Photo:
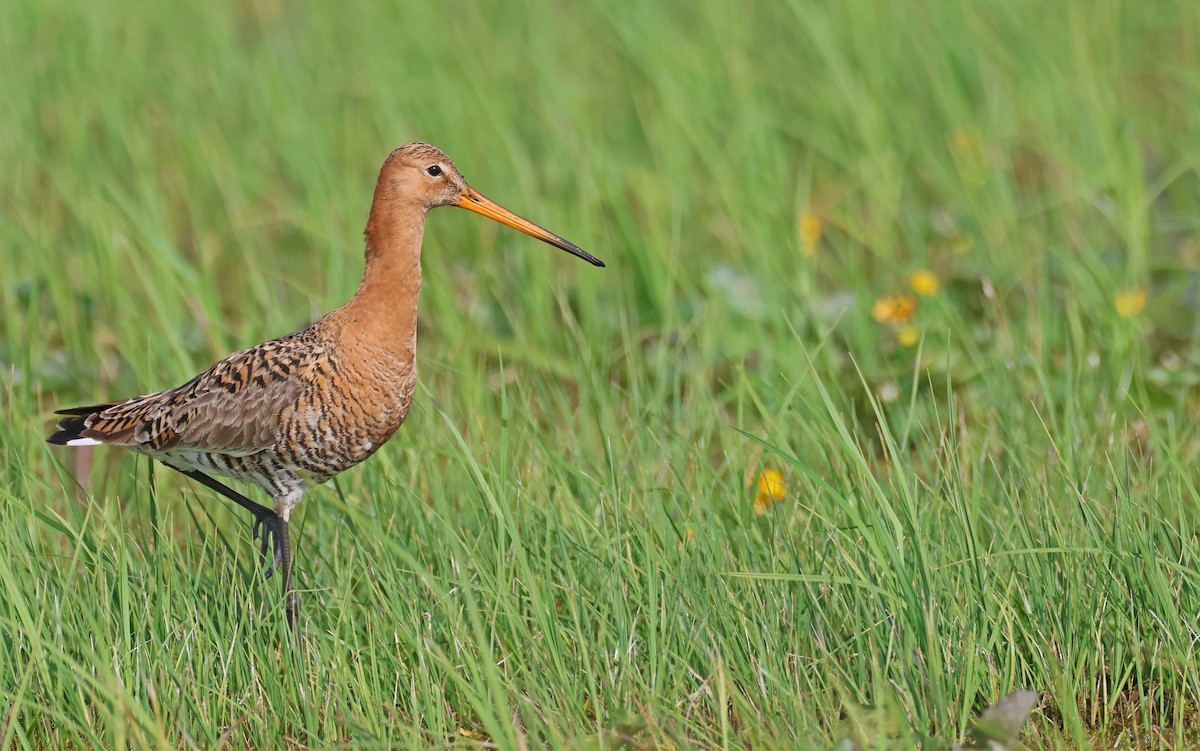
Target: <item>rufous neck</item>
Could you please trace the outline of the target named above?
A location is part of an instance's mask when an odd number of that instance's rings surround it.
[[[346,306],[346,313],[351,315],[356,337],[369,337],[381,345],[410,349],[415,348],[418,300],[421,283],[420,255],[426,211],[423,207],[380,206],[378,202],[373,207],[365,234],[366,243],[364,276],[356,293]]]

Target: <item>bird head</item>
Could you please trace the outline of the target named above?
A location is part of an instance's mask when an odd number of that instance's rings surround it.
[[[469,186],[450,158],[443,152],[429,144],[413,142],[394,150],[382,167],[375,197],[376,204],[385,201],[426,210],[442,206],[455,206],[475,212],[506,225],[583,259],[596,266],[603,267],[603,262],[566,240],[504,208]]]

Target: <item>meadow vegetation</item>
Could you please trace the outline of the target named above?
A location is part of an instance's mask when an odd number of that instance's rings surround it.
[[[1183,0],[692,3],[481,3],[149,2],[14,0],[0,23],[0,743],[0,748],[827,748],[851,737],[867,748],[927,748],[961,739],[975,714],[1016,688],[1041,696],[1022,740],[1029,748],[1186,748],[1200,743],[1200,511],[1197,507],[1200,217],[1200,4]],[[116,449],[80,454],[44,445],[53,409],[176,386],[224,354],[296,329],[350,297],[362,270],[361,234],[377,169],[392,147],[424,139],[446,150],[477,189],[604,259],[602,271],[469,213],[439,208],[426,226],[418,402],[400,434],[371,460],[311,495],[293,517],[303,624],[293,637],[281,622],[278,580],[263,582],[244,513],[205,489]]]

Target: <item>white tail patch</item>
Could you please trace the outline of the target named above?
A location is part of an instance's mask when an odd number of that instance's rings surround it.
[[[89,438],[77,438],[67,441],[65,445],[70,446],[88,446],[103,445],[102,442]]]

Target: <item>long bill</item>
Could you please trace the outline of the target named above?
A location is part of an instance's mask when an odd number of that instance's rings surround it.
[[[511,227],[585,260],[598,267],[605,267],[604,263],[572,243],[527,220],[504,208],[468,186],[463,191],[455,205],[482,215]]]

